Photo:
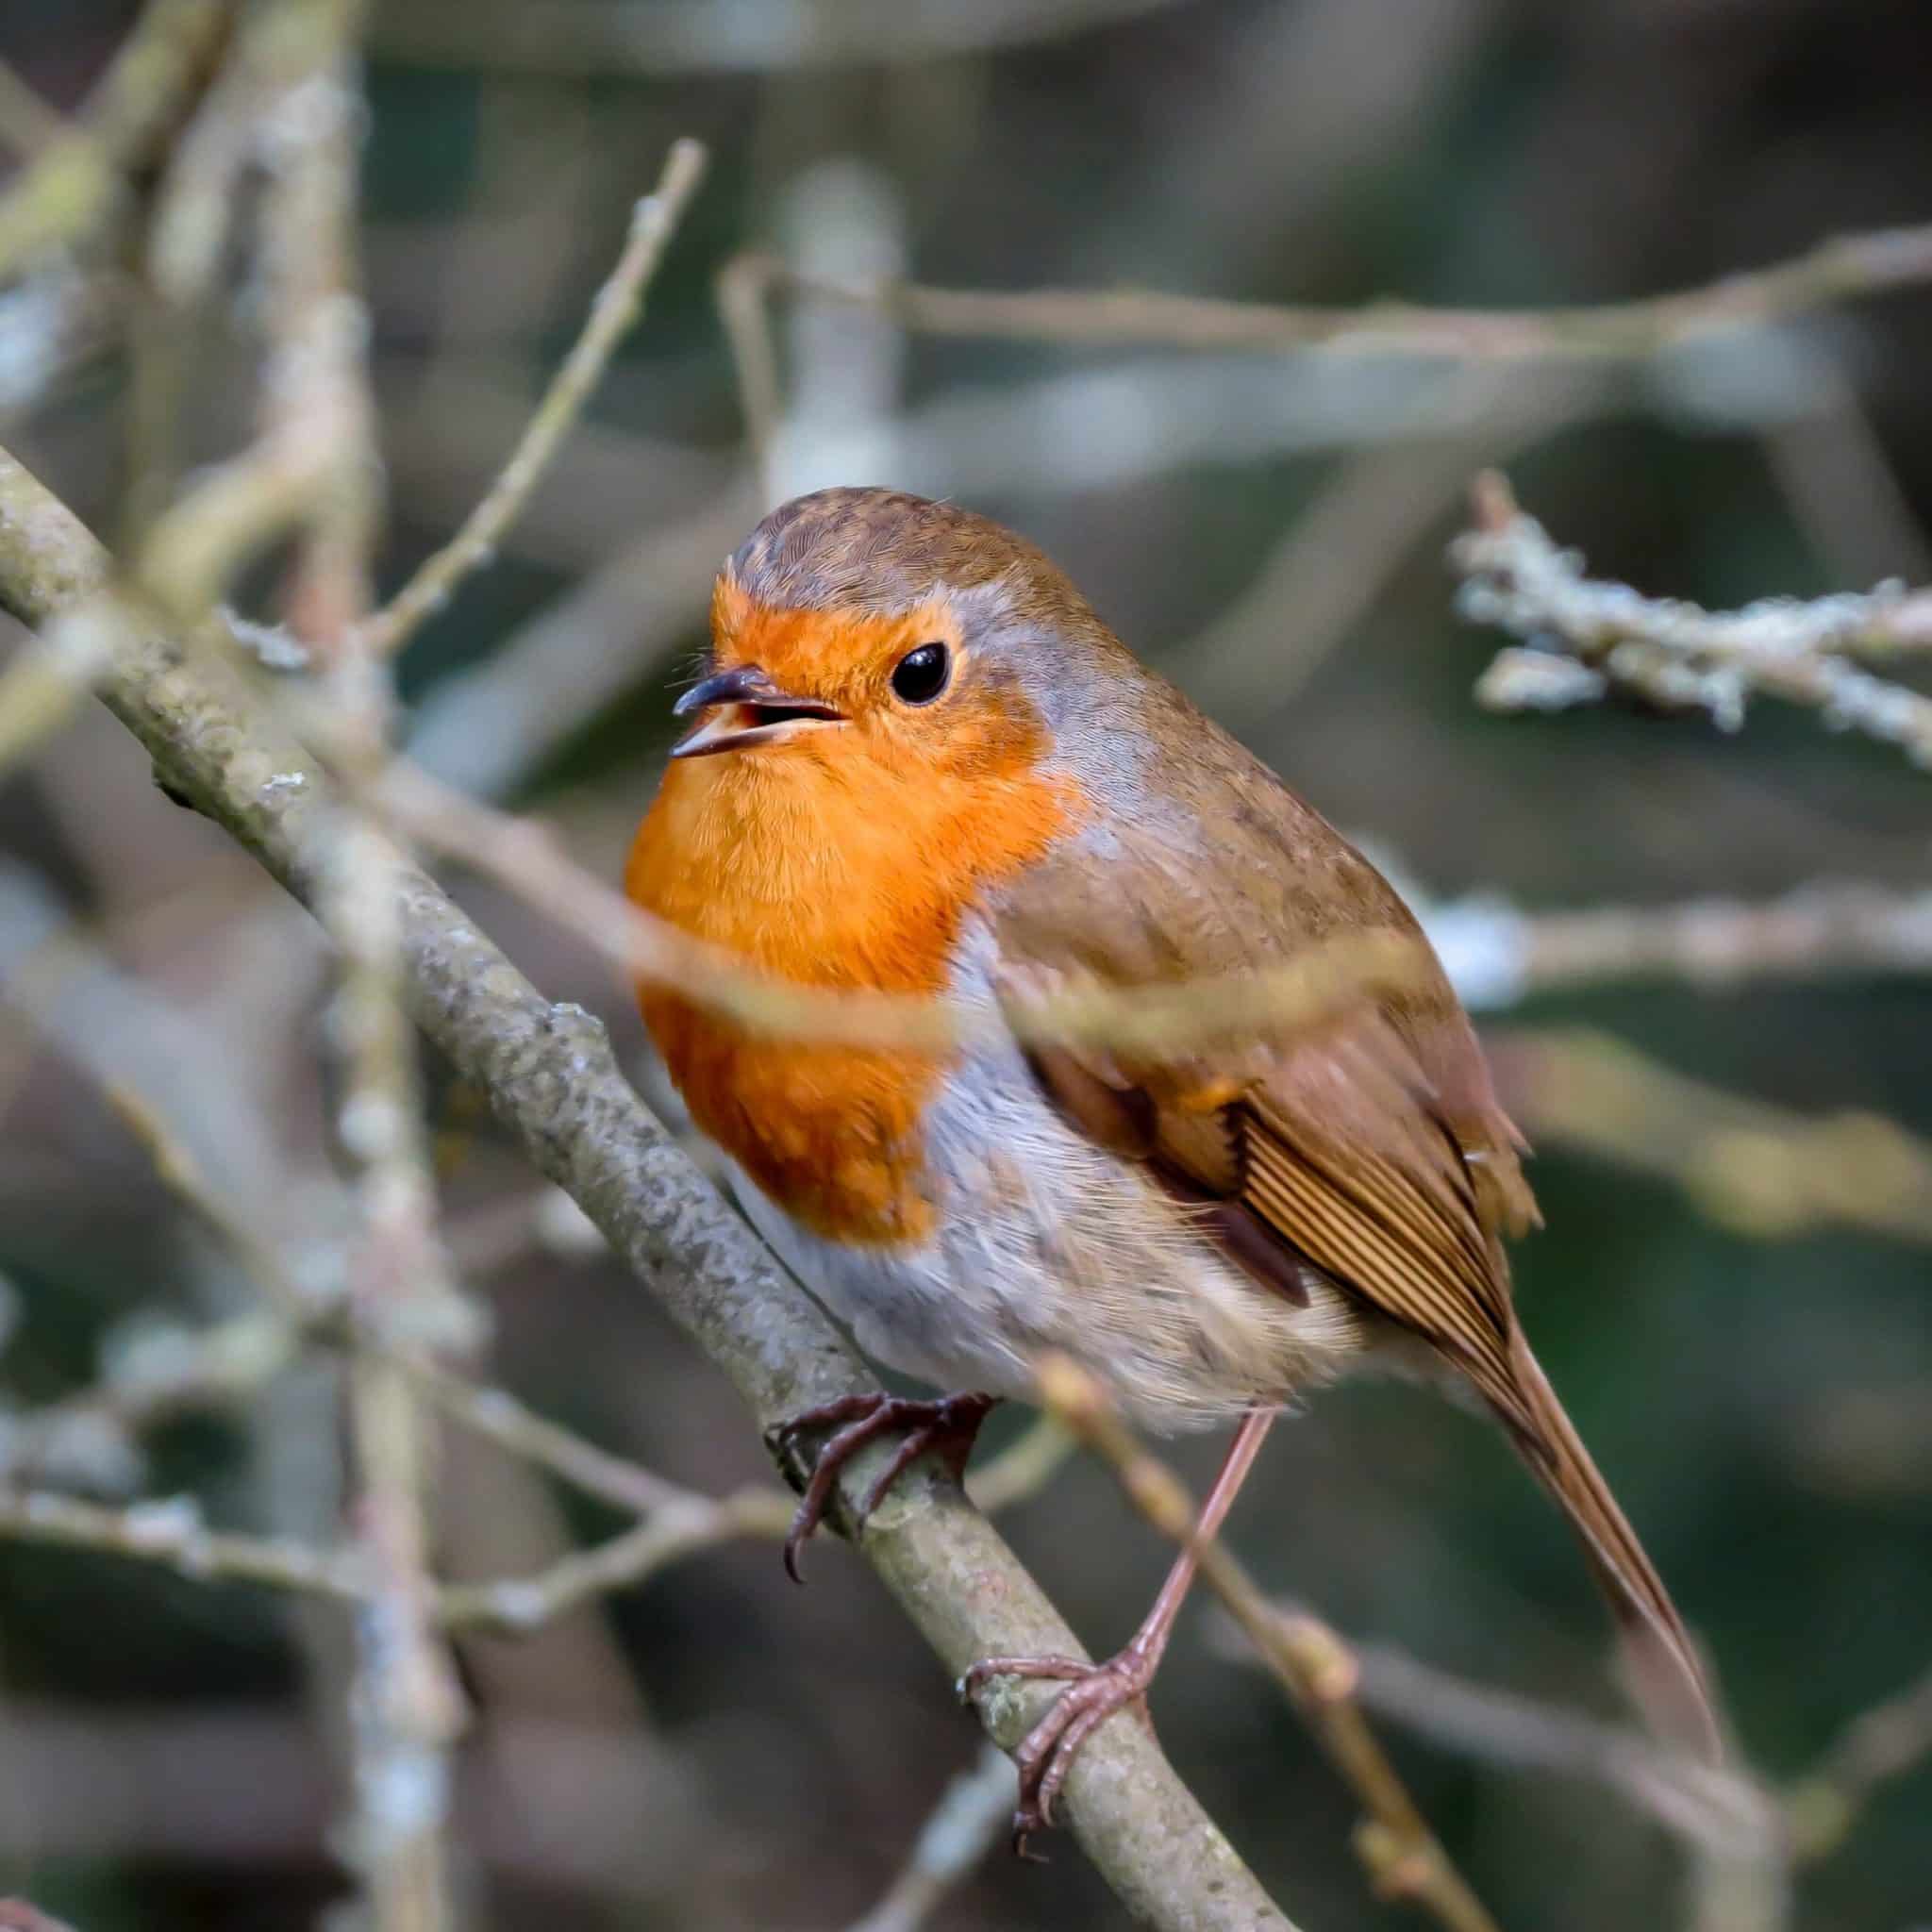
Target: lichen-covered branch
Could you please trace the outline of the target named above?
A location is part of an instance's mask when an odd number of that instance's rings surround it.
[[[566,1189],[695,1342],[723,1369],[762,1425],[873,1385],[859,1361],[637,1099],[591,1016],[548,1003],[424,874],[404,871],[401,911],[409,998],[419,1024],[483,1091],[541,1171]],[[225,828],[299,896],[312,903],[323,882],[327,823],[339,801],[332,782],[225,668],[162,630],[119,659],[101,695],[150,752],[161,778]],[[1061,1807],[1071,1829],[1136,1920],[1179,1932],[1253,1932],[1288,1924],[1140,1726],[1114,1725],[1084,1753],[1069,1778]],[[900,1484],[867,1524],[858,1545],[938,1654],[950,1678],[985,1654],[1077,1652],[1076,1640],[992,1528],[948,1480]],[[0,457],[0,606],[36,626],[102,584],[107,558],[75,517],[9,458]],[[1016,1742],[1051,1695],[1033,1686],[1002,1687],[982,1700],[982,1716],[997,1741]],[[844,1477],[841,1507],[857,1500],[880,1469],[879,1456],[866,1456]]]
[[[1829,728],[1853,731],[1902,748],[1916,766],[1932,767],[1932,698],[1874,675],[1851,658],[1921,649],[1932,642],[1932,591],[1895,587],[1811,600],[1768,599],[1738,612],[1711,612],[1687,602],[1646,597],[1622,584],[1590,579],[1578,554],[1559,548],[1535,520],[1520,511],[1500,475],[1480,476],[1474,494],[1474,526],[1451,547],[1452,564],[1463,580],[1458,604],[1464,617],[1506,630],[1532,647],[1501,652],[1477,685],[1478,700],[1497,710],[1550,710],[1595,702],[1621,688],[1668,709],[1703,711],[1723,730],[1740,728],[1751,698],[1760,693],[1815,710]]]

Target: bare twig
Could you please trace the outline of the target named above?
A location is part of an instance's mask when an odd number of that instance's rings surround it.
[[[1586,1029],[1527,1029],[1491,1036],[1491,1047],[1509,1106],[1534,1139],[1584,1149],[1682,1188],[1707,1215],[1734,1231],[1759,1239],[1787,1239],[1823,1227],[1852,1226],[1919,1243],[1932,1241],[1932,1147],[1875,1112],[1845,1111],[1813,1118],[1717,1089],[1660,1065],[1609,1036]]]
[[[943,1899],[1008,1831],[1016,1792],[1015,1770],[1006,1755],[988,1742],[971,1768],[952,1779],[918,1835],[910,1857],[875,1906],[850,1927],[850,1932],[918,1932]]]
[[[425,618],[442,606],[463,577],[488,562],[585,405],[617,345],[639,318],[649,284],[704,173],[705,150],[695,141],[680,140],[670,150],[658,188],[636,205],[628,238],[616,266],[592,303],[585,327],[530,419],[513,454],[452,541],[424,561],[392,599],[359,626],[365,648],[386,657],[400,648]]]
[[[219,1532],[208,1528],[193,1499],[182,1495],[114,1507],[49,1491],[0,1490],[0,1537],[58,1544],[160,1565],[196,1581],[247,1584],[348,1603],[381,1620],[388,1588],[361,1550],[320,1550],[296,1540]],[[525,1634],[598,1596],[636,1586],[688,1555],[742,1536],[777,1538],[789,1524],[791,1505],[774,1490],[755,1489],[717,1500],[692,1496],[674,1502],[601,1545],[569,1555],[538,1575],[445,1585],[428,1591],[425,1613],[443,1627]]]
[[[1833,1854],[1849,1835],[1865,1805],[1883,1785],[1902,1776],[1932,1756],[1932,1673],[1853,1720],[1806,1774],[1786,1795],[1786,1807],[1795,1856],[1801,1862],[1816,1862]]]
[[[566,1556],[539,1576],[486,1584],[444,1586],[438,1598],[439,1614],[450,1627],[491,1629],[506,1633],[527,1632],[600,1595],[634,1587],[686,1556],[743,1536],[778,1537],[788,1526],[792,1509],[787,1500],[769,1489],[754,1489],[716,1501],[701,1498],[665,1505],[641,1523],[596,1547]]]
[[[1729,275],[1704,287],[1624,303],[1537,310],[1430,308],[1391,302],[1356,308],[1274,306],[1128,290],[1039,290],[1013,291],[946,289],[900,282],[847,283],[805,275],[776,258],[753,254],[733,271],[741,281],[765,292],[878,310],[915,333],[1107,346],[1159,344],[1198,349],[1296,350],[1318,347],[1335,353],[1442,357],[1459,359],[1625,359],[1645,357],[1720,334],[1777,323],[1810,310],[1932,280],[1932,224],[1838,238],[1769,268]]]
[[[0,200],[0,277],[43,249],[90,231],[108,211],[122,186],[123,172],[158,126],[166,122],[188,92],[226,23],[227,0],[152,0],[75,123],[45,142],[19,181]]]
[[[1109,1464],[1130,1499],[1158,1531],[1194,1552],[1202,1579],[1214,1591],[1310,1726],[1332,1763],[1359,1799],[1366,1814],[1357,1831],[1356,1845],[1379,1896],[1412,1899],[1452,1932],[1496,1932],[1495,1923],[1455,1868],[1362,1716],[1356,1693],[1359,1668],[1347,1647],[1328,1626],[1305,1612],[1285,1615],[1274,1607],[1216,1537],[1198,1538],[1195,1507],[1178,1478],[1137,1442],[1095,1378],[1066,1357],[1053,1356],[1037,1365],[1040,1392],[1054,1414]]]
[[[70,131],[65,117],[51,106],[11,65],[0,60],[0,142],[28,160],[44,155]]]
[[[0,1491],[0,1533],[22,1540],[51,1542],[159,1563],[195,1580],[240,1581],[360,1604],[367,1595],[363,1568],[352,1553],[320,1551],[292,1540],[233,1535],[208,1530],[192,1498],[179,1497],[116,1508],[48,1492]]]
[[[1738,1774],[1666,1750],[1627,1725],[1457,1675],[1390,1646],[1353,1641],[1362,1703],[1391,1722],[1466,1756],[1527,1770],[1555,1772],[1601,1783],[1674,1833],[1729,1855],[1749,1857],[1775,1834],[1772,1804],[1759,1787]],[[1232,1627],[1223,1647],[1236,1660],[1259,1664],[1251,1645]],[[1281,1606],[1284,1614],[1295,1614],[1298,1607]]]
[[[1798,980],[1883,973],[1917,974],[1932,972],[1932,891],[1901,891],[1873,884],[1818,882],[1764,903],[1715,898],[1655,907],[1603,907],[1574,911],[1527,911],[1490,895],[1419,907],[1421,917],[1463,1002],[1474,1009],[1501,1010],[1547,992],[1631,980],[1681,980],[1702,991],[1724,990],[1763,978]]]
[[[470,793],[498,799],[508,796],[589,717],[646,676],[701,621],[711,575],[761,512],[758,498],[745,477],[690,512],[637,540],[514,633],[489,658],[441,682],[425,702],[408,742],[410,753],[435,776]]]
[[[1702,709],[1724,730],[1740,728],[1750,697],[1759,692],[1817,710],[1831,728],[1853,730],[1903,748],[1916,765],[1932,765],[1932,699],[1874,676],[1848,660],[1851,654],[1904,651],[1932,644],[1932,591],[1910,592],[1897,587],[1812,600],[1771,599],[1736,613],[1711,613],[1689,603],[1642,597],[1624,586],[1587,579],[1579,557],[1557,548],[1539,524],[1518,510],[1503,478],[1491,473],[1475,486],[1474,528],[1452,546],[1452,562],[1463,579],[1458,608],[1474,622],[1496,625],[1540,647],[1501,654],[1478,686],[1478,698],[1497,710],[1558,708],[1601,698],[1613,687],[1627,688],[1666,708]]]
[[[338,1132],[352,1166],[358,1227],[348,1276],[353,1322],[391,1345],[352,1357],[347,1391],[358,1483],[354,1517],[371,1594],[358,1621],[353,1738],[357,1807],[350,1851],[365,1890],[373,1932],[441,1932],[452,1923],[446,1849],[452,1748],[464,1707],[452,1665],[439,1636],[428,1557],[428,1433],[398,1352],[433,1349],[448,1334],[458,1301],[435,1224],[434,1188],[422,1116],[414,1035],[405,1005],[406,961],[398,893],[408,862],[367,815],[352,807],[336,810],[326,831],[317,908],[341,962],[330,1027],[342,1074]],[[304,523],[290,599],[296,626],[326,668],[322,686],[348,762],[367,773],[382,763],[391,697],[386,675],[360,634],[377,512],[373,417],[358,328],[355,238],[360,0],[287,0],[258,18],[257,31],[269,37],[282,88],[267,114],[280,146],[262,218],[272,344],[262,449],[233,463],[222,505],[256,538],[276,527],[253,519],[252,481],[265,466],[303,479],[298,495],[271,511]],[[242,554],[222,526],[202,552],[206,581],[178,569],[175,545],[195,553],[196,526],[177,510],[160,521],[147,549],[147,574],[193,610]]]
[[[990,1516],[1028,1500],[1045,1487],[1066,1460],[1074,1445],[1073,1439],[1052,1414],[1043,1413],[1000,1455],[968,1474],[967,1491],[977,1507]]]
[[[579,934],[630,974],[676,990],[681,995],[759,1031],[921,1050],[1014,1037],[1026,1041],[1093,1041],[1122,1046],[1204,1041],[1256,1030],[1309,1024],[1373,988],[1408,984],[1420,968],[1412,945],[1396,935],[1370,935],[1312,947],[1302,957],[1262,970],[1121,990],[1085,981],[1039,996],[1013,997],[998,1013],[924,996],[826,990],[748,971],[738,958],[641,910],[575,863],[541,824],[502,814],[442,787],[402,760],[392,760],[369,794],[391,821],[426,846],[461,858]]]

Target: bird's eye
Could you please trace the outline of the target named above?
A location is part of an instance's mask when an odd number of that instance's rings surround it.
[[[895,665],[891,681],[895,694],[905,703],[917,706],[929,703],[939,696],[946,686],[950,666],[948,648],[942,642],[928,642],[910,651]]]

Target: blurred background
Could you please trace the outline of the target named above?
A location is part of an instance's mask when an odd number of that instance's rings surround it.
[[[1490,716],[1471,697],[1497,640],[1457,622],[1444,556],[1475,469],[1505,464],[1524,504],[1606,575],[1712,604],[1932,577],[1932,289],[1608,366],[933,338],[737,275],[738,313],[767,312],[776,374],[746,408],[713,286],[744,250],[844,283],[895,275],[962,288],[1141,286],[1254,301],[1538,307],[1636,297],[1788,257],[1836,232],[1932,219],[1932,13],[1910,0],[386,0],[372,25],[364,245],[390,505],[386,584],[449,534],[501,465],[676,135],[704,139],[714,165],[632,336],[498,558],[425,626],[400,663],[408,747],[445,779],[542,816],[608,877],[652,790],[717,562],[773,500],[829,482],[887,482],[971,503],[1040,541],[1120,629],[1467,936],[1473,918],[1774,893],[1829,879],[1926,891],[1927,778],[1891,751],[1761,706],[1740,735],[1627,705],[1534,718]],[[1828,973],[1723,990],[1612,975],[1486,1015],[1549,1224],[1516,1255],[1527,1327],[1718,1669],[1748,1762],[1775,1787],[1807,1777],[1849,1723],[1932,1665],[1932,1353],[1920,1135],[1932,1136],[1932,1003],[1923,975]],[[342,1200],[317,1064],[327,959],[310,923],[201,820],[168,804],[121,727],[92,709],[0,787],[0,1462],[12,1477],[113,1500],[192,1494],[212,1523],[325,1537],[340,1500],[332,1368],[308,1357],[135,1432],[86,1399],[251,1306],[249,1284],[157,1174],[113,1083],[173,1096],[223,1185],[272,1205],[296,1264],[325,1266]],[[977,1731],[865,1567],[827,1542],[797,1591],[764,1541],[711,1551],[521,1641],[469,1639],[460,1855],[478,1925],[838,1928],[882,1896]],[[308,1925],[339,1892],[341,1619],[300,1603],[100,1556],[0,1542],[0,1880],[89,1932]],[[1568,1536],[1491,1430],[1407,1386],[1339,1390],[1273,1441],[1230,1532],[1257,1575],[1369,1647],[1564,1708],[1617,1717],[1604,1621]],[[1932,1921],[1932,1768],[1907,1769],[1776,1877],[1725,1872],[1600,1781],[1469,1750],[1424,1716],[1383,1727],[1443,1840],[1506,1926],[1896,1932]],[[432,1067],[451,1243],[492,1325],[487,1372],[543,1411],[681,1482],[716,1492],[770,1474],[732,1392]],[[1354,1804],[1205,1602],[1191,1608],[1152,1703],[1171,1757],[1296,1922],[1330,1932],[1402,1920],[1371,1898],[1348,1845]],[[0,439],[106,534],[125,525],[131,388],[123,295],[141,193],[92,246],[44,256],[0,291]],[[1091,1646],[1126,1637],[1169,1559],[1100,1469],[1076,1458],[1004,1519],[1018,1550]],[[620,1522],[456,1431],[439,1475],[441,1567],[456,1577],[531,1571]],[[1772,1114],[1753,1158],[1719,1158],[1681,1094],[1644,1089],[1611,1158],[1548,1030],[1583,1024]],[[1068,1840],[1041,1867],[989,1855],[928,1921],[949,1930],[1116,1924],[1120,1910]],[[137,11],[104,0],[7,0],[0,57],[58,112],[85,102]],[[464,900],[546,991],[606,1014],[648,1096],[663,1099],[625,994],[585,947],[497,891],[457,877]],[[255,322],[242,275],[183,370],[175,421],[184,468],[249,437]],[[1857,1207],[1874,1143],[1922,1207],[1888,1217]],[[1853,1112],[1879,1138],[1812,1138],[1781,1168],[1777,1124]],[[1175,1451],[1205,1482],[1216,1444]]]

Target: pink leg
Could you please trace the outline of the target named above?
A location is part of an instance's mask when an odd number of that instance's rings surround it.
[[[994,1657],[975,1662],[961,1680],[962,1693],[971,1698],[990,1677],[1001,1675],[1068,1680],[1068,1688],[1011,1754],[1020,1772],[1020,1801],[1013,1824],[1014,1848],[1024,1853],[1029,1834],[1051,1826],[1056,1799],[1081,1744],[1111,1715],[1144,1695],[1155,1675],[1199,1565],[1192,1546],[1178,1557],[1141,1625],[1123,1650],[1100,1665],[1066,1657]],[[1242,1419],[1202,1509],[1196,1534],[1200,1539],[1214,1535],[1225,1518],[1274,1418],[1274,1410],[1253,1409]]]

